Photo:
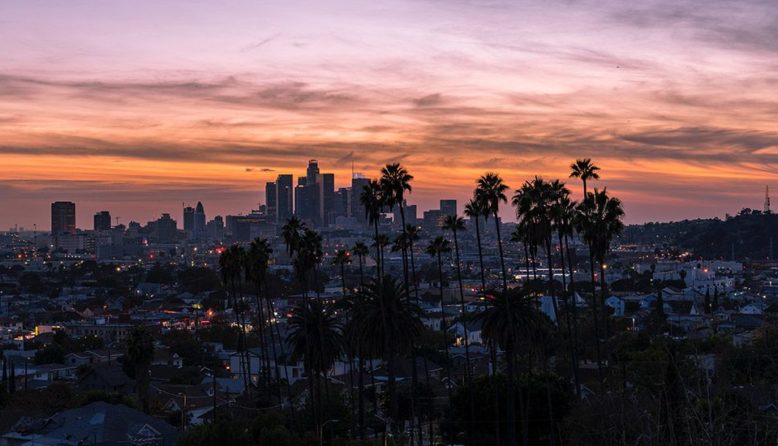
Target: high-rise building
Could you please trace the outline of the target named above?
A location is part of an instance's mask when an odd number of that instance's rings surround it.
[[[440,202],[440,212],[445,216],[457,215],[457,200],[453,199],[441,199]]]
[[[277,176],[276,185],[276,198],[275,202],[276,206],[276,223],[283,223],[293,215],[293,197],[294,193],[293,178],[293,174],[282,174]]]
[[[423,224],[426,231],[432,233],[441,227],[442,224],[445,217],[441,210],[428,210],[423,213]]]
[[[315,221],[318,225],[327,225],[334,222],[335,206],[335,200],[334,173],[323,173],[318,175],[317,176],[317,189],[318,195],[317,199],[318,211]]]
[[[93,221],[94,225],[94,231],[105,231],[111,229],[111,216],[109,211],[100,211],[94,215]]]
[[[154,222],[152,234],[153,237],[157,242],[166,244],[175,243],[177,231],[177,222],[171,218],[170,214],[164,213],[159,219]]]
[[[206,221],[206,217],[202,203],[198,201],[193,218],[193,223],[192,238],[198,240],[204,238],[205,232]]]
[[[350,190],[351,189],[342,187],[338,189],[335,193],[335,197],[333,209],[333,221],[339,217],[348,217],[349,202]]]
[[[417,225],[417,205],[408,205],[407,203],[402,207],[403,211],[406,225]],[[402,223],[402,215],[400,210],[400,206],[395,206],[393,210],[393,221],[394,225],[399,227]]]
[[[72,234],[76,232],[76,216],[75,203],[71,202],[54,202],[51,206],[51,231],[53,235],[66,234]]]
[[[214,219],[208,222],[206,226],[206,234],[208,239],[214,241],[221,241],[224,237],[224,221],[221,216],[217,215]]]
[[[358,173],[357,173],[352,176],[350,207],[350,216],[356,219],[357,222],[366,223],[365,211],[362,205],[360,198],[364,189],[369,183],[370,180]]]
[[[306,187],[307,185],[307,177],[303,176],[297,178],[297,184],[294,190],[294,215],[301,219],[309,219],[311,212],[310,206],[311,206],[308,194],[311,189]]]
[[[267,215],[272,216],[276,216],[277,200],[277,186],[276,182],[267,182],[265,186],[265,201],[266,211]]]
[[[192,235],[194,228],[194,217],[195,209],[190,206],[188,206],[183,209],[183,219],[184,229],[187,235]]]
[[[316,179],[320,172],[319,169],[317,160],[309,160],[309,161],[306,173],[306,184],[310,185],[316,183]]]

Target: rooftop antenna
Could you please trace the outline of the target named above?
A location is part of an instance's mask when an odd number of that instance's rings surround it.
[[[764,210],[764,214],[765,212],[766,214],[771,212],[770,207],[769,186],[770,185],[766,185],[765,188]]]
[[[121,217],[120,216],[116,216],[114,217],[116,221],[116,226],[119,226],[119,221]]]

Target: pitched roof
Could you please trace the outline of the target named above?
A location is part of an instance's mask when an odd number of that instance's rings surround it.
[[[60,440],[59,444],[128,444],[139,443],[144,439],[150,440],[155,438],[161,440],[166,444],[174,444],[178,433],[174,427],[158,419],[146,415],[140,411],[123,405],[115,405],[100,401],[79,408],[62,411],[41,423],[31,423],[28,419],[26,424],[18,424],[13,428],[16,433],[34,435],[37,442]],[[10,433],[5,436],[14,434]]]

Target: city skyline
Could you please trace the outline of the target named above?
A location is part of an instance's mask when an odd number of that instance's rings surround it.
[[[400,161],[417,177],[409,200],[422,210],[435,208],[442,197],[465,201],[480,174],[497,170],[513,189],[535,174],[565,180],[571,160],[591,156],[608,174],[602,180],[624,200],[628,223],[719,216],[747,207],[761,208],[764,186],[774,184],[778,135],[775,131],[778,50],[774,24],[778,15],[767,1],[666,2],[652,1],[630,8],[619,2],[569,2],[551,5],[495,1],[466,2],[395,1],[372,5],[355,2],[232,3],[229,7],[173,2],[107,6],[99,2],[48,4],[12,1],[0,5],[0,147],[0,201],[4,206],[0,226],[46,227],[52,201],[78,202],[77,226],[90,227],[93,213],[106,209],[123,222],[152,220],[167,212],[178,216],[180,204],[202,201],[211,215],[246,212],[264,200],[264,184],[283,172],[298,175],[308,158],[315,158],[335,175],[335,188],[346,186],[352,167],[372,178],[385,162]]]

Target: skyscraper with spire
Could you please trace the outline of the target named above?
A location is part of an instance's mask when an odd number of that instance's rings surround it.
[[[206,217],[202,203],[198,201],[197,206],[196,204],[193,220],[193,231],[192,238],[198,240],[203,239],[205,234],[206,221]]]

